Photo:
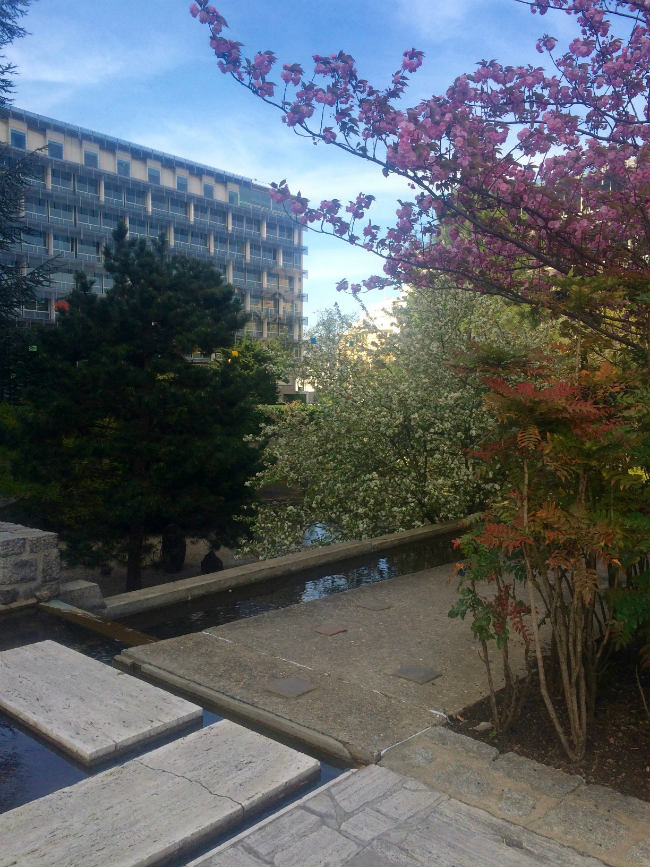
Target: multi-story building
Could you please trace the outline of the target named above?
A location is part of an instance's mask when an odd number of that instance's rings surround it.
[[[304,293],[302,229],[271,200],[267,189],[241,176],[12,107],[1,110],[0,141],[6,143],[13,158],[33,152],[34,167],[24,201],[22,240],[13,254],[28,268],[51,261],[51,284],[41,289],[36,303],[22,310],[24,322],[55,319],[55,304],[73,288],[75,271],[81,270],[94,280],[94,291],[104,293],[111,285],[111,276],[103,270],[102,250],[120,219],[126,222],[130,237],[157,237],[163,232],[172,251],[211,260],[238,291],[250,318],[245,331],[260,339],[285,336],[294,341],[302,340]]]

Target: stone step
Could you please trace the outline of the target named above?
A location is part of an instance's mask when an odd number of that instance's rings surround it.
[[[243,822],[318,775],[320,762],[229,721],[221,721],[109,770],[0,816],[0,867],[153,867],[205,840]]]
[[[150,740],[201,722],[202,708],[53,641],[48,640],[0,652],[0,708],[84,764],[91,765],[106,761]]]

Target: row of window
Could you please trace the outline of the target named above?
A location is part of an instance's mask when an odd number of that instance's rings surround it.
[[[103,241],[85,238],[74,238],[69,235],[53,232],[53,255],[63,254],[91,260],[100,260]],[[209,249],[209,237],[207,233],[176,228],[174,232],[174,248],[195,250],[207,253]],[[99,229],[104,228],[114,228],[117,221],[116,215],[106,215],[99,212],[78,209],[76,225],[81,228]],[[240,259],[246,254],[243,242],[230,240],[222,236],[215,236],[213,243],[214,254],[223,258]],[[22,233],[22,251],[47,254],[47,233],[25,228]],[[132,217],[129,222],[129,235],[136,237],[158,237],[166,230],[161,223],[142,221]],[[233,276],[235,282],[252,282],[261,287],[262,283],[261,270],[235,265]],[[271,288],[294,291],[294,277],[268,274],[267,285]],[[261,264],[267,263],[272,267],[276,267],[277,255],[275,250],[263,248],[251,252],[251,260],[261,260]]]
[[[46,147],[48,157],[57,160],[64,160],[64,143],[54,140],[48,139]],[[12,147],[23,150],[27,149],[27,140],[25,131],[10,128],[10,143]],[[98,151],[83,149],[83,165],[90,168],[99,169],[99,155]],[[117,157],[116,162],[116,172],[119,177],[131,178],[131,160]],[[161,170],[154,167],[148,167],[148,182],[153,185],[161,185]],[[189,186],[189,178],[185,175],[176,175],[176,189],[187,194]],[[209,199],[215,199],[215,186],[211,183],[203,183],[203,196]],[[229,196],[230,203],[239,204],[239,194],[232,190]]]
[[[92,207],[48,200],[44,198],[28,196],[25,200],[25,211],[27,218],[35,217],[44,222],[100,230],[104,229],[113,231],[122,217],[119,213],[97,209]],[[129,216],[128,223],[130,233],[137,236],[159,237],[161,233],[167,233],[168,224],[154,219],[146,219],[135,216]],[[174,245],[186,245],[205,247],[209,246],[208,233],[198,229],[174,225]],[[240,239],[229,238],[225,235],[214,234],[214,249],[234,255],[244,257],[246,253],[246,243]],[[265,244],[249,242],[250,258],[274,265],[278,262],[278,249]],[[282,262],[284,268],[300,267],[300,253],[285,249]]]
[[[99,198],[99,181],[94,178],[73,173],[64,169],[51,168],[51,188],[90,197]],[[107,179],[104,183],[104,202],[112,205],[144,209],[147,205],[147,193],[143,190],[123,186]],[[180,217],[188,218],[188,208],[185,200],[153,192],[151,196],[151,214],[170,214]],[[227,212],[219,208],[196,203],[193,209],[194,222],[203,222],[220,227],[225,228],[228,221]],[[261,236],[262,219],[233,213],[232,218],[232,228],[236,231],[245,231],[253,236]],[[267,224],[267,237],[293,242],[293,228],[289,225],[283,225],[270,220]],[[34,172],[30,180],[33,187],[45,187],[44,176],[40,173]],[[30,202],[35,201],[33,197],[28,197]],[[45,200],[39,199],[42,207]],[[69,204],[67,208],[71,209],[73,205]]]

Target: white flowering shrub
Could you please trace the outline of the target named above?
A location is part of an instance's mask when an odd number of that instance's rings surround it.
[[[470,451],[489,438],[494,421],[483,405],[484,385],[466,362],[461,369],[453,361],[469,352],[480,352],[482,346],[499,347],[505,359],[514,357],[537,340],[537,330],[502,301],[450,290],[425,295],[410,293],[404,306],[396,305],[393,312],[400,329],[395,333],[365,334],[337,312],[330,311],[310,335],[317,342],[306,342],[307,353],[300,374],[317,384],[318,403],[307,405],[296,403],[272,410],[263,433],[265,467],[253,482],[257,488],[279,483],[302,490],[301,504],[259,504],[254,526],[255,540],[244,550],[268,557],[300,548],[306,528],[317,523],[333,528],[319,543],[323,544],[336,539],[360,539],[457,518],[482,509],[499,491],[499,479],[489,475],[477,476]]]

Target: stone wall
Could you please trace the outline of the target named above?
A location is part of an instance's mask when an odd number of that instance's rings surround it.
[[[0,522],[0,606],[23,600],[35,598],[41,601],[49,599],[58,594],[60,583],[60,563],[57,534],[15,524]]]

